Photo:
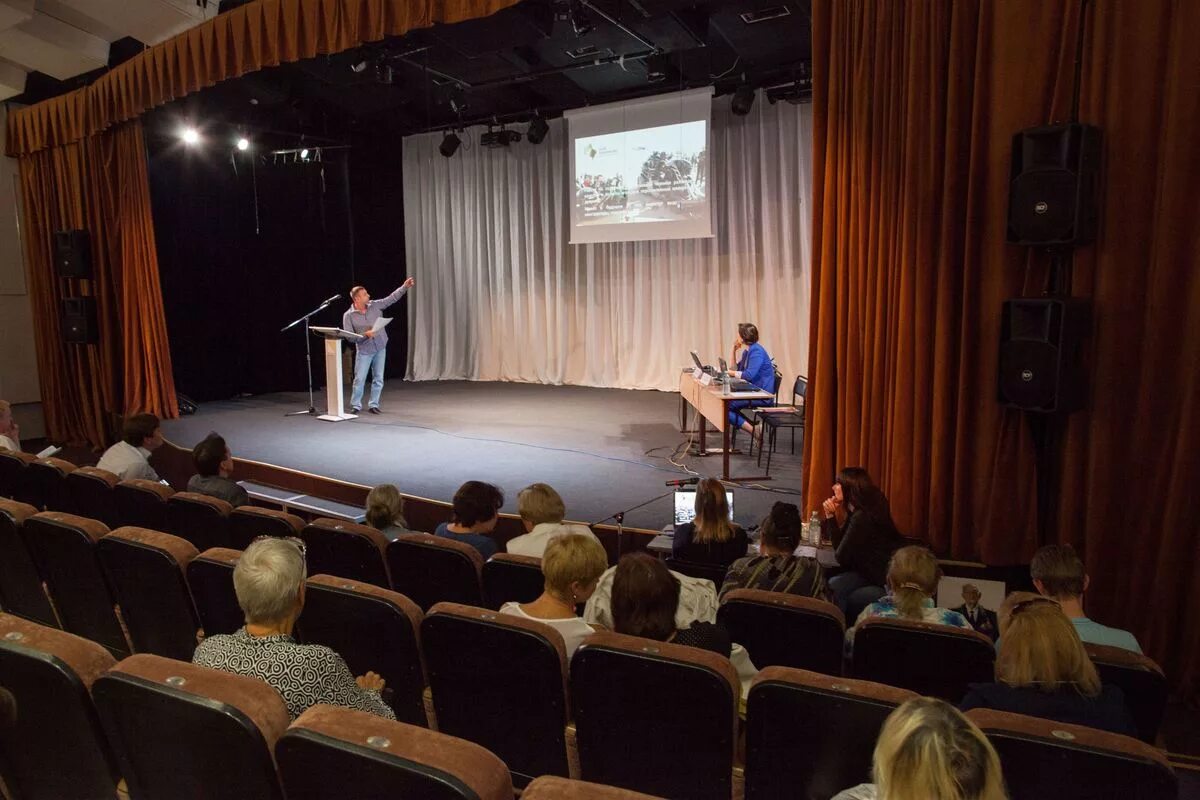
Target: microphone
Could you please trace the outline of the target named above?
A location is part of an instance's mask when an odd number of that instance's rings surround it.
[[[676,486],[693,485],[698,484],[700,479],[697,477],[691,477],[691,478],[666,481],[664,485],[669,486]]]
[[[326,305],[330,304],[341,297],[341,294],[336,294],[323,301],[322,305]]]

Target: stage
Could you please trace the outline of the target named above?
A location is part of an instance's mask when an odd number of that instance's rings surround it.
[[[408,382],[393,380],[386,383],[381,401],[385,413],[332,424],[309,416],[284,416],[308,406],[307,393],[278,393],[202,404],[195,415],[162,423],[166,439],[188,449],[214,430],[226,438],[235,456],[361,484],[394,483],[406,494],[449,502],[460,483],[473,479],[496,483],[505,493],[504,511],[515,513],[517,491],[538,480],[554,486],[564,498],[569,519],[592,523],[670,491],[663,482],[690,476],[667,460],[689,437],[679,432],[680,400],[678,393],[512,383],[454,382]],[[783,431],[772,464],[772,480],[734,487],[736,521],[754,526],[778,499],[799,504],[801,432],[797,432],[796,455],[789,454],[790,435]],[[671,522],[671,500],[666,496],[626,515],[625,525],[656,530]],[[704,476],[718,476],[721,469],[720,454],[704,457],[683,455],[675,461]],[[752,458],[736,454],[730,458],[734,478],[764,474]],[[708,446],[719,446],[720,435],[709,431]],[[740,434],[737,445],[748,446],[748,436]]]

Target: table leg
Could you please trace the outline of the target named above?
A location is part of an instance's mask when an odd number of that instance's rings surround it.
[[[698,408],[696,411],[697,424],[699,429],[699,450],[701,455],[707,455],[706,438],[706,433],[707,425],[704,417],[700,412]]]
[[[680,429],[681,432],[686,432],[688,428],[687,423],[687,412],[688,404],[686,398],[681,391],[680,398],[681,424]]]
[[[726,423],[723,432],[723,448],[722,457],[723,473],[722,471],[723,480],[730,480],[730,430],[731,426],[728,420],[725,420]]]

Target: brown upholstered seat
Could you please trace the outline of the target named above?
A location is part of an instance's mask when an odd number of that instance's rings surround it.
[[[12,500],[0,499],[0,604],[9,612],[51,627],[60,627],[42,584],[42,579],[35,562],[23,540],[21,529],[26,520],[37,512],[33,506]]]
[[[100,643],[116,656],[122,657],[130,652],[130,646],[121,627],[115,608],[116,601],[98,557],[97,542],[108,533],[108,527],[97,521],[58,512],[42,512],[27,518],[21,530],[22,536],[48,588],[63,626],[68,631]]]
[[[35,455],[0,449],[0,498],[14,499],[25,503],[24,480],[27,465],[37,460]]]
[[[834,605],[822,600],[790,594],[753,589],[737,589],[728,593],[718,612],[718,621],[729,633],[732,640],[744,646],[754,664],[761,669],[768,666],[785,666],[833,675],[841,674],[845,626],[842,612]]]
[[[190,662],[196,646],[199,622],[185,577],[185,568],[197,555],[196,549],[186,540],[157,531],[126,526],[118,529],[98,541],[98,551],[129,632],[135,650]]]
[[[543,774],[569,775],[566,732],[569,711],[566,649],[561,634],[549,625],[491,610],[439,602],[422,622],[421,633],[438,730],[475,742],[495,753],[507,764],[518,787]],[[520,735],[514,735],[514,721],[519,721]]]
[[[845,788],[870,781],[873,752],[878,733],[888,715],[899,704],[918,696],[910,691],[876,683],[826,675],[810,671],[774,666],[762,670],[752,683],[747,702],[746,733],[746,793],[748,798],[831,797]]]
[[[576,652],[571,663],[571,690],[582,779],[666,797],[709,798],[727,800],[731,797],[739,688],[737,675],[728,659],[704,650],[607,632],[590,635]]]
[[[624,789],[554,776],[542,776],[531,782],[521,795],[522,800],[656,800],[649,795]]]
[[[859,625],[855,634],[851,673],[854,677],[909,689],[921,694],[940,698],[952,703],[961,702],[971,682],[989,682],[993,680],[995,654],[994,645],[989,637],[978,632],[939,624],[888,618],[869,618]]]
[[[229,518],[233,507],[225,500],[191,492],[177,492],[167,500],[165,531],[188,541],[200,552],[216,547],[230,547]]]
[[[62,459],[52,457],[29,462],[23,477],[25,501],[40,510],[71,512],[73,510],[68,497],[65,482],[66,477],[77,469],[75,465]]]
[[[544,586],[544,576],[541,570],[541,558],[505,553],[497,553],[483,565],[482,578],[485,606],[492,609],[498,609],[506,602],[528,603],[533,601],[542,593]]]
[[[326,574],[368,583],[385,588],[390,588],[384,553],[388,542],[386,537],[375,528],[346,521],[327,518],[318,518],[307,525],[300,535],[306,544],[309,573]]]
[[[304,526],[303,520],[295,515],[284,511],[253,506],[242,506],[233,510],[229,516],[230,545],[234,548],[243,550],[259,536],[293,537],[298,537]]]
[[[387,546],[386,557],[394,589],[408,597],[425,611],[440,602],[449,602],[472,606],[482,606],[481,576],[484,559],[477,549],[464,543],[427,534],[415,533],[401,535]]]
[[[1152,659],[1142,654],[1120,648],[1104,645],[1085,643],[1085,648],[1098,671],[1103,683],[1115,685],[1123,691],[1126,704],[1133,717],[1140,739],[1150,744],[1154,743],[1165,712],[1169,692],[1165,676],[1160,666]]]
[[[92,693],[133,798],[227,798],[232,797],[283,798],[272,756],[274,745],[289,723],[289,713],[279,693],[264,681],[148,654],[138,654],[125,659],[95,681]]]
[[[81,467],[68,474],[64,482],[71,507],[67,510],[80,516],[98,520],[111,527],[117,524],[116,502],[114,494],[114,490],[120,479],[112,473],[95,467]]]
[[[499,758],[476,744],[415,726],[380,718],[366,712],[321,704],[309,708],[291,725],[276,746],[276,756],[289,800],[321,800],[332,797],[363,798],[420,798],[424,800],[511,800],[514,794],[508,770]]]
[[[1164,753],[1134,738],[1080,726],[993,710],[973,709],[966,714],[983,730],[999,754],[1010,800],[1041,800],[1048,797],[1057,800],[1155,800],[1178,797],[1178,783]]]
[[[158,482],[140,479],[132,479],[120,481],[114,489],[117,518],[121,525],[162,531],[166,530],[166,500],[174,493],[172,489]]]
[[[343,657],[355,676],[374,670],[387,681],[385,697],[401,722],[426,726],[423,695],[426,684],[419,634],[423,614],[413,602],[399,593],[373,585],[327,575],[317,575],[307,580],[304,610],[296,626],[299,637],[304,643],[328,646]]]
[[[233,572],[242,551],[225,548],[212,548],[201,553],[187,565],[185,572],[201,625],[206,636],[233,633],[243,626],[245,617],[236,597],[233,580]]]
[[[91,700],[90,690],[96,677],[115,663],[111,655],[97,643],[0,612],[0,684],[12,693],[16,702],[16,718],[13,726],[0,726],[0,765],[13,796],[24,798],[54,798],[115,797],[120,774]]]

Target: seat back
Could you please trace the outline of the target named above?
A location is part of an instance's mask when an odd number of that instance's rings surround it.
[[[1010,800],[1040,800],[1047,797],[1062,800],[1145,800],[1179,797],[1177,778],[1162,752],[1134,738],[1076,725],[986,709],[973,709],[967,714],[985,733],[999,755]]]
[[[178,537],[144,528],[122,527],[101,539],[96,547],[126,624],[135,651],[154,654],[185,661],[191,661],[197,642],[197,631],[200,626],[185,576],[185,568],[197,555],[196,549],[188,542]]]
[[[722,584],[727,571],[727,566],[688,561],[681,559],[667,558],[665,563],[669,570],[694,578],[711,580],[718,590]]]
[[[188,541],[200,552],[217,547],[226,548],[230,547],[229,517],[233,507],[225,500],[191,492],[178,492],[167,499],[165,531]]]
[[[871,682],[836,677],[803,670],[774,666],[762,670],[752,683],[747,702],[746,731],[746,800],[764,800],[768,798],[829,798],[847,787],[870,781],[874,746],[883,722],[896,706],[918,695],[910,691]],[[798,729],[808,732],[797,737]]]
[[[259,536],[298,537],[304,526],[303,520],[296,515],[283,511],[252,506],[240,506],[232,511],[229,516],[229,532],[231,547],[241,550],[245,549]]]
[[[729,592],[718,611],[718,621],[729,632],[731,640],[744,646],[756,667],[785,666],[838,676],[842,669],[844,630],[844,617],[837,607],[826,601],[784,593],[750,589],[738,589]]]
[[[64,482],[71,507],[66,510],[77,515],[101,521],[109,527],[117,527],[116,499],[115,501],[114,490],[120,479],[112,473],[93,467],[81,467],[66,475]]]
[[[188,564],[185,570],[189,586],[201,626],[206,636],[235,633],[244,623],[244,614],[238,602],[233,581],[233,572],[242,551],[225,548],[213,548],[201,553]]]
[[[938,697],[952,703],[961,702],[971,682],[989,682],[993,679],[995,651],[990,638],[978,632],[938,624],[887,618],[870,618],[859,625],[854,640],[851,676],[909,689],[923,695]]]
[[[727,658],[694,648],[606,632],[591,635],[576,652],[571,663],[571,691],[582,779],[667,797],[728,799],[731,795],[733,758],[740,691],[736,673]]]
[[[77,469],[74,465],[62,459],[54,458],[47,458],[30,462],[25,471],[23,479],[25,484],[26,502],[41,510],[70,512],[72,509],[65,483],[66,477]]]
[[[629,790],[554,776],[542,776],[530,783],[521,796],[523,800],[655,800],[651,796]]]
[[[120,481],[114,489],[117,518],[121,525],[162,531],[166,530],[166,500],[174,493],[172,489],[158,482],[140,479]]]
[[[114,656],[123,657],[131,651],[115,611],[116,601],[98,557],[96,542],[109,533],[107,527],[97,521],[58,512],[42,512],[27,518],[21,530],[22,536],[48,588],[64,629],[105,646]]]
[[[276,744],[276,755],[288,800],[322,800],[333,797],[362,798],[421,798],[425,800],[512,800],[513,791],[507,768],[499,758],[477,745],[427,729],[385,719],[366,712],[321,704],[310,707],[292,724]]]
[[[494,611],[441,602],[432,608],[422,623],[421,632],[437,724],[440,731],[479,743],[506,762],[518,788],[541,774],[569,775],[565,731],[568,717],[566,649],[561,634],[548,625]],[[520,735],[513,736],[514,719],[520,721]]]
[[[1126,704],[1134,720],[1138,735],[1142,741],[1153,744],[1164,716],[1169,693],[1167,681],[1161,667],[1147,656],[1117,647],[1085,643],[1085,648],[1098,671],[1103,683],[1115,685],[1123,691]]]
[[[57,628],[59,623],[42,585],[42,580],[35,562],[23,540],[21,529],[27,519],[37,513],[33,506],[12,500],[0,499],[0,605],[9,612],[45,625]]]
[[[471,606],[482,606],[481,574],[484,561],[479,551],[467,544],[427,534],[401,534],[396,540],[389,543],[386,550],[386,558],[394,589],[413,600],[422,610],[427,611],[439,602],[448,602]]]
[[[116,662],[102,646],[79,637],[6,614],[0,614],[0,684],[13,694],[18,709],[14,725],[0,727],[0,770],[14,798],[41,798],[115,797],[120,774],[92,702],[90,690],[95,679]]]
[[[24,475],[27,465],[37,459],[34,455],[16,451],[0,450],[0,498],[20,500],[19,494],[23,491]]]
[[[808,380],[805,376],[797,375],[792,388],[792,405],[799,407],[803,405],[802,401],[806,398]]]
[[[498,609],[506,602],[528,603],[540,596],[544,588],[544,576],[541,570],[541,562],[540,558],[498,552],[483,565],[482,578],[485,605],[492,609]]]
[[[385,588],[391,587],[387,571],[384,554],[388,542],[385,536],[375,528],[346,521],[327,518],[318,518],[304,527],[301,536],[306,544],[307,553],[306,558],[310,573],[332,575]]]
[[[259,679],[214,670],[149,654],[138,654],[125,659],[95,681],[92,693],[133,798],[227,798],[232,797],[283,798],[272,756],[274,744],[290,722],[287,708],[276,690]]]
[[[373,670],[386,680],[385,698],[400,721],[418,725],[426,725],[423,695],[426,684],[419,634],[423,614],[411,600],[394,591],[329,575],[318,575],[308,579],[303,612],[297,624],[298,635],[304,643],[328,646],[343,657],[356,676]]]

